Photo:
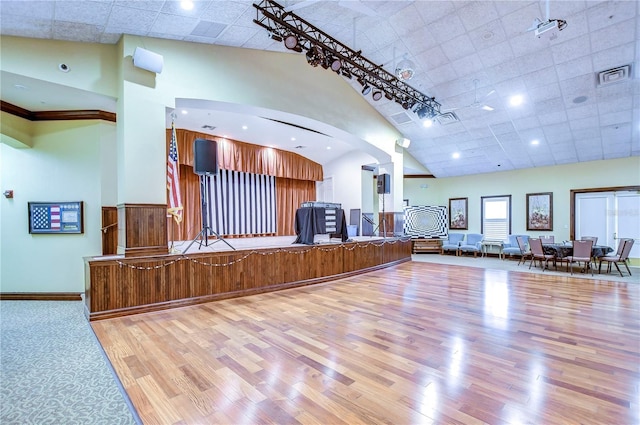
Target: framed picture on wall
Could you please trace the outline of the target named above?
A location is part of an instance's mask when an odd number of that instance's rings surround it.
[[[468,230],[468,198],[449,198],[449,228],[451,229]]]
[[[28,202],[29,224],[29,233],[34,234],[79,234],[83,233],[83,201],[76,202]]]
[[[543,193],[536,193],[526,194],[527,230],[553,230],[553,192],[545,192]]]

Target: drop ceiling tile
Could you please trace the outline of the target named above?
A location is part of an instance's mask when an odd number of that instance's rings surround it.
[[[526,70],[528,72],[523,72],[522,78],[525,83],[528,89],[532,89],[554,83],[558,82],[558,79],[555,67],[550,66],[545,68],[530,72]]]
[[[11,15],[3,15],[0,19],[0,27],[3,35],[33,38],[51,38],[53,35],[53,25],[51,20],[47,19],[37,19],[25,18],[15,19],[15,16]]]
[[[69,22],[61,22],[55,21],[53,28],[53,37],[60,40],[81,41],[91,43],[97,43],[99,40],[101,35],[104,30],[104,27],[100,26]]]
[[[550,47],[548,41],[536,38],[532,32],[522,32],[509,38],[510,43],[514,53],[517,57],[534,56],[544,52],[544,51]]]
[[[544,19],[540,5],[536,2],[530,2],[528,3],[520,3],[525,7],[521,7],[506,15],[502,19],[503,24],[507,38],[511,39],[513,37],[521,35],[531,26],[535,18]],[[535,40],[533,33],[526,33],[532,41]],[[501,8],[499,5],[498,7],[499,11]],[[521,2],[513,2],[517,4]]]
[[[170,15],[165,13],[159,13],[149,32],[159,33],[176,36],[182,36],[182,37],[190,35],[197,24],[198,20],[194,18],[174,15]]]
[[[209,2],[209,6],[203,11],[201,18],[202,20],[218,22],[228,24],[234,23],[236,21],[246,12],[250,10],[255,14],[254,8],[250,4],[233,1],[218,1]]]
[[[450,1],[424,2],[420,1],[414,3],[416,9],[426,24],[441,20],[447,16],[455,12],[454,2]]]
[[[425,27],[424,21],[413,5],[411,5],[399,11],[393,15],[385,15],[389,16],[388,21],[398,35],[402,38]]]
[[[535,103],[540,102],[546,100],[553,99],[557,98],[560,92],[560,87],[558,83],[555,82],[550,84],[542,86],[538,86],[535,90],[531,90],[529,93],[529,99]]]
[[[0,12],[2,16],[8,16],[10,15],[18,17],[27,17],[30,19],[48,19],[50,20],[54,18],[54,13],[55,3],[51,1],[0,1]]]
[[[595,131],[599,132],[600,122],[599,117],[592,116],[592,117],[570,120],[569,123],[574,135],[576,134],[576,131],[582,130]]]
[[[561,123],[565,123],[568,121],[566,113],[564,110],[558,110],[554,112],[538,113],[537,117],[543,127],[544,126]]]
[[[469,37],[474,46],[478,50],[482,50],[502,43],[508,40],[507,39],[502,24],[500,20],[495,20],[479,27],[469,32]]]
[[[552,54],[550,49],[545,49],[533,55],[526,55],[518,58],[518,63],[520,70],[521,74],[527,74],[544,69],[548,69],[554,66]]]
[[[418,29],[403,37],[403,41],[408,45],[411,46],[413,54],[418,54],[433,47],[438,45],[437,41],[427,26]]]
[[[389,43],[388,39],[393,39],[396,37],[394,28],[387,22],[381,22],[373,28],[367,29],[363,32],[367,37],[373,44],[375,49],[381,48],[385,46]],[[398,52],[401,54],[403,52]]]
[[[458,10],[458,15],[460,18],[467,31],[470,31],[495,20],[498,18],[498,14],[492,2],[486,1],[473,1]]]
[[[583,12],[578,13],[569,15],[565,14],[559,15],[554,14],[554,17],[560,19],[564,19],[567,23],[566,27],[562,30],[556,32],[557,38],[551,42],[552,45],[561,43],[577,37],[587,37],[590,29],[587,24],[586,14]],[[576,3],[574,2],[563,2],[566,3]]]
[[[429,77],[436,85],[440,84],[457,79],[458,77],[452,65],[449,63],[429,71]]]
[[[158,14],[156,11],[135,9],[121,6],[117,4],[113,6],[113,7],[106,26],[106,30],[112,32],[120,31],[125,33],[129,33],[134,30],[134,34],[141,34],[150,31]]]
[[[590,30],[595,31],[607,27],[616,26],[620,23],[628,19],[637,15],[637,3],[633,1],[605,1],[593,7],[591,7],[586,11]]]
[[[577,155],[578,153],[578,159],[582,162],[602,160],[603,158],[602,148],[595,148],[592,150],[586,151],[578,150]]]
[[[540,126],[540,122],[537,116],[530,116],[526,117],[518,118],[512,120],[515,128],[520,131],[528,129],[536,129]]]
[[[449,60],[452,62],[470,55],[476,51],[468,35],[467,34],[463,34],[453,39],[445,42],[440,45],[442,50]]]
[[[577,106],[571,107],[566,109],[567,116],[569,120],[575,120],[585,118],[593,118],[597,119],[599,113],[598,110],[597,104],[590,102],[592,103],[581,104],[581,106]]]
[[[431,69],[434,69],[449,63],[450,62],[440,46],[436,46],[420,54],[416,57],[416,61],[428,71],[425,72],[429,73]],[[397,60],[401,60],[402,56],[400,55]]]
[[[557,74],[560,81],[565,80],[584,75],[586,74],[593,75],[594,70],[593,69],[591,57],[587,55],[576,59],[559,64],[556,67]]]
[[[577,146],[579,144],[581,145],[583,140],[589,139],[595,137],[593,136],[600,136],[599,128],[587,128],[579,130],[574,130],[572,133]],[[591,139],[600,141],[599,137],[596,139]]]
[[[507,40],[503,42],[495,45],[481,50],[478,53],[481,61],[485,68],[489,68],[505,62],[510,61],[515,57],[511,49],[511,47]]]
[[[604,126],[608,126],[618,124],[631,124],[633,120],[633,114],[632,110],[623,110],[625,111],[614,112],[601,114],[599,118],[600,125]]]
[[[611,48],[619,45],[635,41],[635,19],[629,19],[614,26],[610,26],[590,33],[590,40],[593,51],[596,52]]]
[[[475,53],[452,62],[452,65],[458,77],[463,78],[466,76],[475,74],[479,72],[483,69],[483,66],[479,56]]]
[[[105,32],[102,33],[99,38],[99,43],[108,44],[115,44],[120,40],[122,31],[118,31],[113,33]]]
[[[435,37],[438,43],[443,43],[465,33],[466,30],[457,14],[453,14],[444,17],[430,24],[430,30]]]
[[[111,4],[104,2],[87,1],[79,2],[74,2],[58,1],[55,8],[54,19],[58,21],[75,22],[94,25],[105,26],[111,10]]]
[[[536,2],[525,2],[523,1],[521,2],[506,0],[502,1],[495,1],[494,6],[500,16],[509,15],[515,11],[529,6]]]
[[[590,42],[588,37],[578,37],[555,45],[550,48],[553,56],[554,62],[556,65],[576,59],[590,52]]]
[[[493,67],[489,70],[489,74],[491,77],[494,85],[501,84],[506,81],[510,81],[520,76],[518,64],[518,59],[514,59],[499,64]]]

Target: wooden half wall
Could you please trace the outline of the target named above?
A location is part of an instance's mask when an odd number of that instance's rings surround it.
[[[411,240],[407,238],[395,238],[345,243],[279,248],[227,251],[188,254],[139,257],[95,257],[85,258],[85,312],[90,321],[171,308],[260,293],[323,282],[366,272],[411,260]]]

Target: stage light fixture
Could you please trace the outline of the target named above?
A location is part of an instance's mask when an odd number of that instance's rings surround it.
[[[441,105],[432,97],[428,96],[403,82],[414,76],[415,64],[405,56],[396,66],[392,72],[387,71],[382,65],[374,63],[362,55],[362,51],[352,49],[299,17],[294,13],[273,0],[258,0],[252,5],[258,12],[253,22],[265,29],[271,34],[275,34],[283,39],[286,48],[299,52],[305,52],[308,63],[316,68],[319,64],[326,69],[330,69],[338,74],[350,79],[356,77],[361,82],[363,94],[368,94],[374,91],[373,100],[382,99],[382,95],[408,109],[416,104],[427,105],[435,114],[439,114]]]
[[[283,41],[282,37],[276,34],[270,34],[270,38],[274,40],[274,41],[281,42]]]
[[[298,45],[298,39],[295,35],[291,34],[285,37],[284,42],[285,47],[291,50],[294,50]]]
[[[382,92],[377,90],[373,92],[372,97],[373,100],[376,101],[380,100],[383,96]]]

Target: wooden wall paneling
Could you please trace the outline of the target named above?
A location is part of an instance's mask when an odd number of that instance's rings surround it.
[[[365,242],[341,245],[328,245],[320,247],[292,247],[284,251],[278,248],[261,250],[257,254],[246,251],[213,252],[191,255],[187,259],[181,255],[169,255],[150,257],[121,257],[117,259],[93,257],[84,259],[87,275],[85,301],[89,320],[95,320],[194,304],[233,297],[322,282],[353,273],[384,267],[385,257],[394,262],[411,260],[410,242],[387,243],[377,241],[373,243]],[[385,247],[391,247],[388,254],[383,254]]]
[[[383,256],[382,263],[389,263],[404,259],[408,257],[410,259],[412,251],[412,243],[411,239],[407,238],[405,239],[399,239],[393,243],[388,243],[384,245]]]
[[[128,257],[167,254],[168,250],[167,221],[166,218],[167,212],[167,208],[166,204],[119,204],[118,207],[118,251]]]
[[[102,206],[102,255],[113,255],[117,253],[118,237],[118,212],[116,207],[108,207]]]

